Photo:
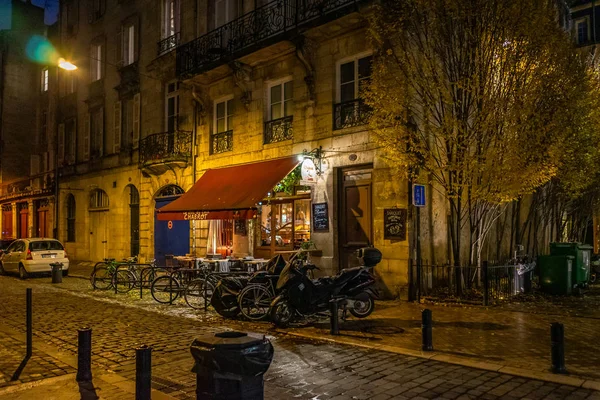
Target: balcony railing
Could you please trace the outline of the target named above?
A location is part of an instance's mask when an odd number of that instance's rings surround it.
[[[274,143],[287,140],[293,138],[293,116],[287,116],[285,117],[269,121],[265,123],[264,136],[264,144]]]
[[[160,56],[176,48],[179,43],[180,37],[180,32],[163,39],[158,42],[158,56]]]
[[[336,130],[352,127],[362,126],[367,124],[372,113],[372,109],[361,100],[359,99],[339,103],[334,105],[333,120],[333,129]]]
[[[217,154],[227,152],[233,150],[233,130],[229,130],[229,131],[217,133],[215,134],[211,134],[210,139],[210,154]]]
[[[187,161],[191,158],[192,142],[192,132],[188,131],[177,131],[173,132],[169,132],[153,134],[141,140],[139,147],[139,159],[140,165],[155,163],[174,161]]]
[[[260,48],[282,40],[287,32],[304,29],[327,22],[357,10],[357,3],[365,0],[275,0],[248,13],[183,45],[178,47],[176,58],[176,71],[178,76],[182,77],[195,75],[213,68],[226,62],[257,50]]]

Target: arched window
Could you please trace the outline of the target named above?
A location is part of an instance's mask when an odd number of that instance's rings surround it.
[[[184,191],[181,187],[174,185],[168,185],[161,189],[159,193],[158,193],[156,197],[165,197],[176,196],[180,195],[184,193]]]
[[[96,189],[91,192],[90,197],[90,202],[89,206],[90,210],[104,210],[108,209],[109,205],[109,199],[107,193],[100,189]]]
[[[140,229],[139,214],[140,214],[139,210],[140,204],[139,193],[137,189],[133,185],[129,185],[129,190],[130,224],[130,238],[131,236],[130,255],[135,256],[139,255]]]
[[[67,198],[67,242],[76,242],[75,229],[75,225],[76,205],[74,196],[70,193]]]

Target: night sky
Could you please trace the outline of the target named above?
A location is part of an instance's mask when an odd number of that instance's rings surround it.
[[[58,9],[59,0],[32,0],[32,3],[39,6],[45,6],[46,9],[45,14],[45,20],[46,24],[51,24],[57,21]],[[11,0],[0,0],[0,29],[10,29],[10,14]]]

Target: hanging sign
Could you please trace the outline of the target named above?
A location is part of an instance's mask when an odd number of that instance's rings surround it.
[[[317,179],[317,170],[313,160],[309,158],[305,158],[301,166],[301,184],[305,185],[308,184],[312,184],[316,183]]]
[[[406,240],[406,229],[407,209],[392,208],[394,209],[384,209],[384,239],[389,240]]]

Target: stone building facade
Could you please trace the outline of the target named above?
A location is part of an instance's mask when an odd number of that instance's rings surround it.
[[[26,128],[39,130],[39,110],[47,110],[46,128],[51,134],[44,152],[47,166],[58,165],[58,199],[56,236],[63,242],[72,260],[98,261],[105,257],[120,259],[137,254],[144,261],[170,254],[204,254],[224,250],[226,254],[268,257],[277,251],[292,250],[309,241],[319,250],[312,259],[328,274],[355,264],[354,249],[371,244],[383,251],[384,261],[376,268],[389,295],[406,295],[409,251],[408,183],[391,175],[372,139],[366,123],[369,111],[360,100],[361,85],[370,73],[371,50],[366,39],[366,3],[347,0],[325,1],[157,0],[67,0],[62,2],[54,44],[61,55],[79,68],[70,72],[50,67],[47,106],[36,105],[36,127]],[[266,194],[256,218],[248,221],[160,221],[155,210],[181,196],[209,169],[237,166],[287,157],[310,158],[319,172],[310,176],[311,182],[296,182],[284,192]],[[384,237],[384,214],[391,210],[401,217],[400,230]],[[326,217],[315,230],[311,214],[316,204]],[[49,226],[53,226],[55,210],[50,208]],[[24,170],[18,176],[36,175]],[[33,213],[34,202],[26,208]]]
[[[54,145],[51,125],[52,115],[51,111],[53,75],[54,69],[35,59],[36,50],[46,39],[54,34],[53,28],[44,25],[44,10],[28,2],[13,0],[3,11],[10,10],[10,25],[0,32],[0,205],[2,209],[0,216],[0,223],[3,239],[37,236],[52,236],[54,224],[54,198],[55,192],[52,150]]]

